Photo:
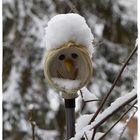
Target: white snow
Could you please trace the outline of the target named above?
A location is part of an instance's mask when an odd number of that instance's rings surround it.
[[[28,132],[31,131],[30,124],[28,121],[23,118],[20,118],[20,120],[18,124],[19,129],[24,132]]]
[[[39,109],[39,105],[34,103],[30,103],[32,104],[29,104],[27,108],[28,108],[29,111],[36,109]]]
[[[95,93],[91,93],[86,87],[83,87],[81,90],[82,94],[82,98],[80,95],[80,91],[78,91],[79,96],[78,97],[76,101],[76,106],[75,110],[76,112],[80,110],[81,110],[81,108],[83,101],[81,100],[87,101],[91,101],[90,102],[88,102],[86,102],[86,106],[84,107],[88,108],[89,112],[95,112],[97,108],[97,105],[98,101],[92,101],[90,100],[98,100],[98,98],[93,94]]]
[[[55,16],[48,22],[48,26],[45,28],[45,32],[46,48],[48,50],[55,49],[60,47],[64,44],[70,41],[72,41],[76,43],[78,45],[82,45],[86,47],[91,55],[92,55],[93,51],[93,47],[92,43],[94,38],[92,34],[91,30],[86,23],[85,18],[77,14],[71,13],[68,14],[60,14]]]
[[[69,89],[74,89],[79,87],[81,82],[80,80],[74,80],[64,79],[56,78],[52,78],[52,80],[54,83],[55,84],[60,87],[66,89],[71,90]]]
[[[121,121],[111,130],[114,135],[111,136],[110,139],[111,140],[114,138],[114,140],[118,140],[120,136],[120,135],[122,132],[124,128],[125,124]],[[123,135],[123,136],[127,134],[126,131],[128,130],[126,129]],[[114,137],[115,134],[115,139]],[[113,124],[112,123],[112,125],[113,125]]]
[[[10,4],[14,3],[13,0],[3,0],[2,3],[2,4],[6,4],[10,3]]]
[[[81,90],[81,91],[83,94],[82,93],[84,101],[91,100],[98,100],[98,98],[85,87],[84,86]],[[78,92],[79,94],[79,91]]]
[[[59,97],[57,93],[53,90],[50,88],[47,92],[47,96],[48,94],[47,98],[48,96],[49,106],[50,106],[51,110],[56,111],[59,109],[60,105]]]
[[[80,140],[80,139],[84,134],[84,132],[86,132],[94,128],[98,123],[111,114],[122,105],[130,99],[136,96],[136,94],[137,94],[135,89],[134,88],[131,92],[119,98],[110,105],[112,106],[110,106],[106,109],[100,114],[96,117],[95,121],[91,123],[92,124],[85,126],[87,127],[83,127],[80,131],[78,131],[74,137],[75,138],[70,139],[73,140]],[[75,125],[80,127],[83,125],[81,124],[77,124]],[[87,120],[90,119],[88,118],[92,116],[87,116]],[[81,121],[79,122],[78,120],[79,123],[84,123]],[[84,116],[84,120],[86,120],[85,118]]]
[[[93,114],[86,114],[84,115],[83,115],[77,119],[75,126],[76,126],[76,132],[78,132],[79,131],[87,125],[88,125],[89,122],[93,116]]]
[[[125,22],[129,20],[132,21],[136,22],[137,20],[137,0],[118,0],[115,2],[117,3],[113,5],[115,12],[119,14],[123,18]],[[118,7],[120,6],[124,8],[124,9],[123,13]]]
[[[36,131],[38,136],[40,136],[42,140],[47,140],[45,139],[51,140],[55,140],[53,139],[59,135],[57,131],[55,130],[46,130],[37,128]]]
[[[45,120],[46,124],[50,124],[50,120],[54,120],[55,118],[55,112],[53,111],[48,111],[48,113],[46,113],[46,118],[45,116],[46,119]]]
[[[88,139],[89,140],[93,139],[92,138],[93,133],[93,129],[92,131],[88,131],[85,133]],[[105,133],[97,132],[95,135],[94,140],[99,140],[99,138]]]
[[[11,124],[7,121],[5,121],[4,125],[4,129],[8,131],[11,131],[12,129],[12,128]]]
[[[9,81],[7,84],[8,84],[8,87],[6,91],[4,92],[3,97],[3,101],[7,101],[7,99],[9,103],[12,102],[14,102],[21,103],[22,99],[21,100],[21,96],[18,91],[18,84],[17,83],[20,76],[20,75],[17,70],[17,68],[13,66],[13,67],[10,74]]]
[[[102,37],[103,34],[104,24],[100,23],[96,23],[95,26],[94,30],[95,34],[99,37]]]

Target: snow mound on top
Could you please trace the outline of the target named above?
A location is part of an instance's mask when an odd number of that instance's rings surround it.
[[[48,26],[45,29],[45,38],[47,50],[50,50],[55,49],[60,47],[64,44],[70,41],[74,42],[78,45],[82,45],[86,47],[91,55],[92,55],[93,51],[93,48],[92,43],[94,38],[92,34],[91,30],[86,23],[85,19],[81,16],[77,14],[71,13],[67,14],[60,14],[55,16],[48,22]]]

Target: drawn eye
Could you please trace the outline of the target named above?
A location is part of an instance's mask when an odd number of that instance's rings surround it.
[[[63,54],[62,53],[59,57],[59,60],[64,60],[65,59],[65,55]]]
[[[73,53],[71,54],[72,58],[76,59],[78,56],[76,53]]]

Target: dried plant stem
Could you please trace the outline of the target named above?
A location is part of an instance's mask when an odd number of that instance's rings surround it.
[[[29,122],[31,123],[32,131],[32,140],[35,140],[35,129],[36,123],[33,121]]]
[[[136,52],[138,47],[136,45],[135,47],[130,54],[123,65],[120,71],[116,77],[110,89],[107,94],[103,99],[98,109],[93,116],[89,123],[89,124],[94,121],[97,116],[103,107],[106,102],[106,101],[114,88],[116,84],[121,76],[121,75],[128,63],[132,57]]]
[[[29,110],[28,115],[29,119],[28,117],[32,130],[32,140],[35,140],[35,129],[36,123],[34,117],[34,105],[31,104],[31,106]]]
[[[119,123],[122,118],[132,109],[137,102],[136,100],[125,112],[126,113],[122,113],[124,114],[111,126],[105,134],[101,137],[100,138],[99,140],[105,139],[103,138],[115,127],[117,123]]]

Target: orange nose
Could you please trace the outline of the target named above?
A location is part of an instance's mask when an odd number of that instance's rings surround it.
[[[69,72],[70,73],[73,69],[73,63],[71,59],[65,59],[64,61],[64,65],[68,73]]]

